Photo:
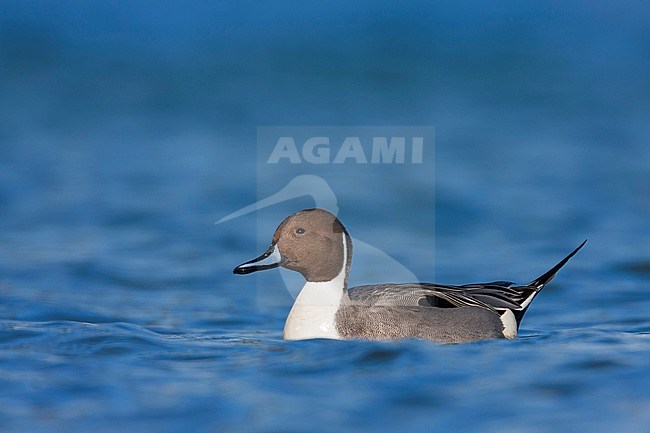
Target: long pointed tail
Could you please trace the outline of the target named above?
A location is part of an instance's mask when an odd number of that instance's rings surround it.
[[[554,278],[556,274],[573,256],[586,244],[587,240],[585,240],[573,251],[552,268],[548,271],[536,279],[530,282],[529,285],[534,287],[539,291],[543,286],[547,284]]]
[[[560,269],[586,244],[587,240],[584,241],[584,242],[552,268],[542,275],[525,286],[514,286],[513,289],[520,291],[522,296],[521,309],[513,310],[513,313],[516,319],[518,328],[524,315],[526,312],[532,301],[542,289],[542,288],[552,280]]]

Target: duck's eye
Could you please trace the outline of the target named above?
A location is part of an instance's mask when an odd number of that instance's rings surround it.
[[[305,229],[303,228],[298,228],[294,231],[298,234],[303,234],[305,233]]]

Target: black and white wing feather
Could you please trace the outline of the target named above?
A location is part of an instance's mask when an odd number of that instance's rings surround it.
[[[572,257],[585,245],[586,239],[582,244],[546,273],[526,285],[516,285],[512,282],[504,281],[457,286],[426,283],[384,284],[360,286],[349,289],[349,296],[352,301],[371,306],[410,307],[433,307],[444,308],[477,307],[489,310],[501,315],[507,310],[513,311],[518,326],[533,299],[542,289],[568,261]]]

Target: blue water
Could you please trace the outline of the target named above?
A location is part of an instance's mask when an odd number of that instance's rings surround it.
[[[297,4],[195,2],[192,7],[171,2],[2,2],[0,14],[0,432],[433,431],[449,432],[650,431],[650,91],[648,6],[640,4],[623,8],[605,3],[498,2],[494,5],[413,3],[406,7],[384,2]],[[337,176],[327,178],[338,199],[339,215],[353,236],[384,251],[421,279],[457,284],[500,279],[527,282],[545,271],[587,237],[590,241],[535,301],[524,319],[519,339],[444,346],[415,340],[391,343],[322,341],[284,342],[280,334],[292,300],[277,270],[246,277],[231,275],[232,267],[261,253],[282,217],[314,203],[307,198],[291,200],[218,225],[213,222],[255,201],[268,179],[281,186],[310,167],[266,172],[258,159],[257,127],[278,125],[434,125],[436,154],[428,176],[411,166],[363,168],[351,164],[325,168]],[[391,273],[360,252],[353,263],[352,283],[389,279]]]

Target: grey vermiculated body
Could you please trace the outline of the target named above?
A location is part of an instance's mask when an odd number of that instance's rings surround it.
[[[383,306],[371,306],[353,303],[341,306],[336,317],[337,330],[342,338],[349,339],[392,340],[403,338],[416,338],[436,341],[444,343],[458,343],[496,338],[503,338],[503,325],[497,313],[478,307],[444,308],[430,307]]]
[[[337,331],[345,338],[361,338],[377,340],[390,340],[410,337],[449,343],[457,343],[503,337],[503,324],[498,313],[484,308],[469,306],[457,308],[441,308],[433,306],[441,299],[433,295],[437,286],[428,284],[406,283],[404,284],[386,284],[357,286],[348,290],[349,300],[342,305],[336,317]]]

